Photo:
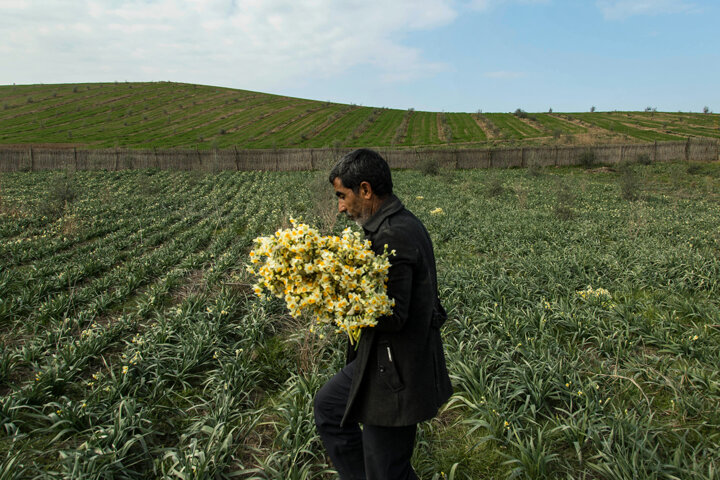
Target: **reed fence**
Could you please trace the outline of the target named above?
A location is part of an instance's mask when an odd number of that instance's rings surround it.
[[[339,157],[351,150],[330,148],[308,149],[242,150],[237,148],[213,150],[171,149],[94,149],[0,146],[0,172],[53,170],[57,169],[102,170],[141,169],[146,168],[215,171],[228,170],[265,170],[284,171],[326,169]],[[434,160],[440,167],[457,169],[565,166],[582,164],[587,152],[592,152],[596,164],[613,164],[638,161],[662,162],[675,161],[716,161],[720,159],[720,141],[689,138],[681,142],[658,142],[650,144],[575,146],[537,146],[516,148],[474,149],[399,149],[377,148],[392,168],[403,169],[417,168],[423,161]]]

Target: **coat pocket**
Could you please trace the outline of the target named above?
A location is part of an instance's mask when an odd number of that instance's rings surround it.
[[[396,392],[404,389],[404,385],[400,377],[397,367],[396,361],[389,341],[380,341],[378,344],[377,358],[378,356],[378,373],[380,377],[391,391]]]

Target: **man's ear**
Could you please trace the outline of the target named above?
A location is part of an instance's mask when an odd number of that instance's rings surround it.
[[[359,186],[359,194],[362,198],[366,199],[370,199],[371,198],[373,194],[372,187],[367,181],[362,181]]]

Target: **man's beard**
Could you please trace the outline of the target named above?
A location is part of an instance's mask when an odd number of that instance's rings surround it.
[[[361,212],[358,216],[354,218],[350,217],[350,220],[354,221],[358,226],[362,228],[363,226],[369,219],[371,215],[367,212]]]

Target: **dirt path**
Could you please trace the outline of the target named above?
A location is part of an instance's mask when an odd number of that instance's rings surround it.
[[[438,113],[440,114],[436,114],[436,126],[439,140],[443,143],[449,143],[448,136],[448,132],[445,130],[447,125],[449,129],[449,127],[443,113]]]
[[[471,116],[481,129],[485,133],[487,140],[495,140],[498,136],[495,132],[496,128],[492,122],[481,114],[472,114]]]
[[[541,133],[541,135],[537,137],[531,137],[534,138],[540,138],[547,137],[551,136],[547,128],[538,122],[530,118],[516,117],[518,120]]]

